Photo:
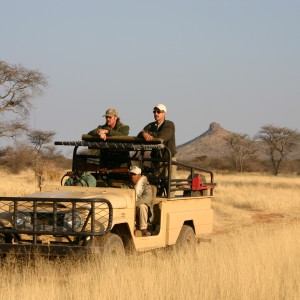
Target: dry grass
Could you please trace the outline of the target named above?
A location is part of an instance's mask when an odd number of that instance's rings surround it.
[[[34,192],[38,190],[37,183],[35,179],[34,173],[29,171],[23,172],[17,175],[11,175],[3,171],[0,172],[1,176],[0,195],[3,196],[23,196]]]
[[[182,254],[169,251],[159,251],[130,256],[123,259],[105,257],[81,258],[80,257],[54,260],[40,258],[18,261],[12,255],[3,261],[1,267],[0,299],[37,299],[43,297],[43,299],[300,299],[300,245],[299,241],[300,231],[300,177],[272,177],[255,175],[217,175],[215,179],[218,183],[213,204],[215,211],[215,228],[211,243],[200,243],[194,252]],[[21,195],[34,188],[34,180],[18,188],[12,187],[13,191]],[[7,193],[8,180],[0,189],[1,194]]]

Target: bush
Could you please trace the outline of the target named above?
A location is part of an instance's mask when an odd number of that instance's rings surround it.
[[[36,153],[27,145],[22,143],[12,147],[11,146],[0,149],[0,166],[8,172],[14,174],[18,174],[22,171],[29,169],[35,170],[37,176],[38,175],[44,177],[44,174],[50,174],[48,180],[56,179],[57,174],[61,174],[62,170],[68,170],[72,168],[71,159],[69,159],[60,154],[49,157],[48,155],[42,155],[37,159]]]
[[[31,149],[27,146],[23,144],[20,144],[15,147],[14,148],[10,146],[1,149],[0,160],[0,165],[1,165],[9,172],[13,174],[18,174],[22,171],[32,167],[34,159],[34,155]]]

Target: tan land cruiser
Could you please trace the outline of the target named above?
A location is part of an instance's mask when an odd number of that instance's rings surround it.
[[[104,141],[84,134],[81,141],[54,142],[57,145],[73,147],[72,174],[79,174],[83,172],[90,172],[96,179],[96,187],[86,186],[65,186],[64,182],[67,176],[63,177],[60,184],[56,186],[45,185],[41,187],[41,191],[25,197],[0,197],[0,253],[5,254],[11,251],[15,253],[30,253],[35,251],[48,254],[61,255],[72,253],[99,253],[124,254],[126,250],[145,251],[174,245],[179,246],[194,245],[198,239],[203,237],[207,238],[212,231],[213,223],[213,211],[211,207],[211,202],[215,185],[212,171],[200,168],[172,160],[170,151],[159,138],[149,142],[133,137],[112,137]],[[122,184],[129,180],[129,168],[133,165],[138,165],[151,184],[153,193],[153,209],[154,215],[149,222],[148,230],[152,236],[143,236],[136,225],[136,199],[135,190],[122,188]],[[173,165],[177,165],[177,178],[172,180],[170,174]],[[158,172],[162,167],[166,168],[167,172]]]

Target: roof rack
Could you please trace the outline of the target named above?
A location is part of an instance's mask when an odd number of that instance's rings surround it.
[[[129,136],[119,137],[109,137],[105,140],[92,136],[87,135],[83,135],[81,141],[55,141],[54,143],[55,145],[74,146],[83,146],[88,147],[91,149],[118,149],[139,150],[143,150],[162,149],[165,147],[162,139],[154,139],[151,141],[146,141],[143,139]]]

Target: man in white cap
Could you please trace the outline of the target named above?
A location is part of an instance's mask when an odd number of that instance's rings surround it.
[[[144,128],[138,135],[138,137],[143,137],[146,141],[150,141],[154,138],[162,138],[164,145],[170,149],[173,161],[177,161],[176,160],[175,156],[177,152],[176,148],[175,135],[175,126],[173,122],[169,120],[166,120],[166,115],[167,109],[164,104],[158,104],[154,106],[153,111],[155,121],[148,124]],[[177,169],[176,165],[172,165],[171,178],[175,180],[176,176]],[[166,168],[162,168],[159,173],[166,175]],[[163,152],[162,155],[166,155]]]
[[[147,177],[141,174],[141,169],[136,166],[132,166],[129,171],[130,181],[127,185],[123,185],[122,187],[135,189],[136,193],[136,211],[139,222],[139,227],[141,231],[143,236],[149,236],[152,234],[147,231],[148,222],[149,214],[150,209],[151,215],[153,197],[152,193],[152,189],[150,184],[148,181]]]
[[[104,115],[102,116],[106,118],[106,122],[104,125],[100,125],[95,129],[89,132],[88,134],[91,135],[98,136],[105,141],[107,136],[127,136],[129,133],[129,126],[122,123],[121,122],[119,117],[118,116],[118,111],[114,108],[111,108],[107,109]]]
[[[150,141],[154,138],[159,138],[163,139],[164,145],[168,147],[171,151],[172,157],[175,157],[176,153],[175,130],[175,126],[173,122],[165,119],[167,110],[166,106],[163,104],[158,104],[154,106],[153,111],[155,121],[148,124],[144,128],[139,134],[139,136],[142,136],[145,140]]]

